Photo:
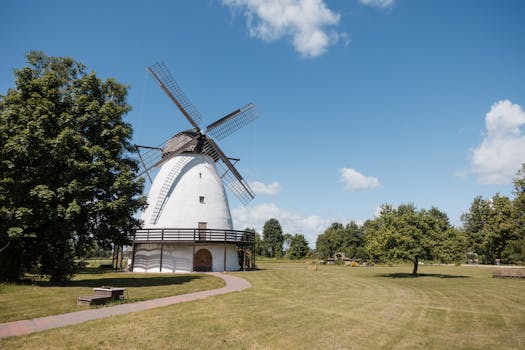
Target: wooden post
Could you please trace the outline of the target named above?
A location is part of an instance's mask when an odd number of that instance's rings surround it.
[[[246,271],[246,246],[244,246],[242,247],[243,255],[243,268],[242,266],[243,271]]]
[[[225,230],[224,235],[224,267],[223,271],[226,271],[226,261],[227,257],[226,259],[227,247],[226,240],[227,234]]]
[[[196,232],[194,229],[193,234],[193,244],[192,249],[193,247],[192,262],[192,271],[196,271],[194,270],[195,264],[195,238]]]
[[[160,255],[160,261],[159,272],[162,272],[163,258],[163,246],[164,246],[163,242],[161,242]]]
[[[132,261],[131,262],[130,267],[132,273],[134,268],[135,248],[136,232],[136,229],[133,233],[132,249],[131,256]]]
[[[252,270],[255,270],[256,266],[256,262],[255,258],[256,252],[255,247],[255,243],[253,243],[252,246]]]
[[[164,229],[162,229],[161,232],[161,243],[160,260],[160,267],[159,271],[162,272],[163,259],[163,255],[164,239],[163,241],[164,233]]]

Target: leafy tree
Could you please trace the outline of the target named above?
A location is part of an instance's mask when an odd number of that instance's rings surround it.
[[[490,213],[488,222],[484,226],[481,232],[483,237],[482,254],[484,263],[495,263],[497,258],[505,263],[511,263],[509,256],[509,252],[507,248],[509,241],[517,239],[513,220],[512,219],[512,202],[508,197],[497,194],[492,197],[490,205]]]
[[[28,268],[35,268],[41,274],[50,276],[53,281],[67,280],[76,272],[76,259],[82,257],[95,240],[101,248],[125,244],[139,222],[132,215],[146,203],[142,195],[142,181],[134,181],[137,170],[137,163],[130,157],[132,129],[122,118],[131,108],[126,102],[127,88],[112,79],[102,81],[93,72],[87,73],[85,66],[70,58],[50,57],[34,50],[27,55],[28,66],[15,71],[15,87],[0,97],[0,279],[15,279]]]
[[[296,234],[291,237],[290,246],[288,252],[288,257],[291,259],[301,259],[307,256],[310,251],[307,240],[306,239],[303,234]]]
[[[432,259],[445,263],[464,261],[467,244],[467,239],[464,233],[451,225],[448,217],[445,213],[440,211],[436,207],[432,207],[429,211],[420,210],[420,215],[424,216],[428,216],[429,220],[432,224],[432,228],[438,235],[439,244],[435,245],[432,254]]]
[[[86,249],[86,252],[85,257],[88,258],[108,258],[112,257],[112,253],[113,253],[111,250],[103,249],[100,247],[96,241],[94,241],[89,248]]]
[[[456,261],[460,259],[464,249],[461,245],[462,239],[458,237],[462,234],[450,225],[448,218],[445,213],[441,212],[436,208],[417,211],[413,204],[404,204],[395,209],[388,205],[383,206],[379,217],[369,222],[365,225],[367,240],[366,248],[370,256],[378,260],[388,261],[409,260],[414,264],[412,274],[416,276],[420,260],[425,259],[446,262]]]
[[[525,163],[523,163],[514,180],[514,192],[515,197],[512,204],[512,219],[514,223],[515,231],[515,236],[514,240],[508,243],[508,247],[506,251],[509,257],[513,262],[523,264],[525,261]]]
[[[324,231],[324,233],[318,236],[316,242],[316,249],[321,258],[326,258],[333,257],[335,253],[341,251],[343,243],[344,230],[344,226],[340,223],[333,223],[330,227]]]
[[[283,243],[284,239],[281,226],[278,220],[274,218],[271,218],[264,224],[263,229],[263,255],[269,257],[281,257],[282,255]]]
[[[520,226],[521,219],[520,212],[520,204],[523,199],[519,194],[519,178],[514,181],[518,184],[515,188],[516,198],[512,200],[505,196],[498,194],[487,200],[483,199],[479,196],[475,198],[470,208],[469,212],[462,215],[463,227],[468,240],[468,247],[480,257],[482,263],[491,264],[495,263],[497,259],[504,263],[515,263],[523,261],[524,242],[522,226]]]
[[[484,244],[483,229],[489,220],[491,210],[489,201],[485,200],[480,196],[474,198],[468,213],[464,213],[461,217],[463,224],[463,229],[466,235],[468,247],[474,253],[479,256],[483,256]]]
[[[350,221],[345,228],[345,234],[343,246],[342,251],[344,251],[347,257],[361,259],[367,259],[367,254],[364,248],[364,237],[363,228],[353,221]]]
[[[255,247],[254,247],[256,256],[257,255],[262,255],[262,246],[261,237],[259,233],[258,234],[254,228],[245,227],[244,231],[251,232],[254,234],[255,240]]]
[[[362,228],[353,221],[344,227],[341,223],[334,223],[322,234],[318,236],[316,243],[316,248],[321,257],[324,258],[332,257],[336,252],[344,252],[348,257],[365,259],[367,255],[364,249],[364,240]]]

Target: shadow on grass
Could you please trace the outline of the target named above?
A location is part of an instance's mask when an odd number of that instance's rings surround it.
[[[124,288],[128,287],[148,287],[174,285],[181,285],[201,278],[201,276],[195,275],[160,276],[156,276],[152,277],[143,275],[139,277],[131,275],[127,277],[123,275],[122,277],[116,277],[100,278],[76,280],[60,283],[55,283],[48,281],[34,281],[33,283],[41,287],[98,287],[105,286],[120,287]]]
[[[411,273],[392,273],[388,274],[378,274],[377,276],[381,277],[398,278],[416,278],[425,277],[444,278],[448,279],[459,278],[471,278],[471,276],[456,275],[440,274],[431,274],[419,273],[415,276]]]
[[[118,272],[119,271],[112,268],[98,267],[85,267],[75,273],[75,275],[94,274],[102,274],[114,272]]]

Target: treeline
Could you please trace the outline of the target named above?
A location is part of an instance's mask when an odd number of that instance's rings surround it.
[[[462,215],[462,227],[456,228],[451,224],[447,214],[434,207],[428,210],[418,209],[412,204],[402,204],[396,208],[389,204],[383,205],[378,216],[360,225],[352,221],[345,226],[340,223],[334,223],[317,237],[315,250],[311,252],[305,238],[302,234],[290,235],[283,234],[279,222],[275,219],[268,220],[264,226],[262,237],[256,234],[256,249],[258,254],[269,257],[288,257],[294,259],[312,256],[324,259],[334,257],[335,253],[343,252],[347,257],[360,261],[388,262],[403,261],[412,261],[414,268],[412,273],[416,274],[419,263],[424,260],[443,263],[464,262],[491,264],[525,264],[525,163],[514,180],[513,198],[497,194],[487,200],[479,196],[474,199],[468,212]]]
[[[395,208],[387,204],[382,206],[380,213],[376,218],[366,221],[359,229],[360,241],[361,245],[357,247],[351,246],[347,249],[362,253],[359,257],[355,257],[347,253],[347,257],[376,262],[386,262],[409,261],[413,262],[413,274],[417,273],[419,262],[423,260],[445,263],[460,261],[466,245],[460,230],[455,229],[450,223],[447,215],[436,208],[418,210],[413,204],[403,204]],[[320,246],[324,244],[326,234],[330,233],[330,229],[318,237],[317,244],[318,252]],[[357,226],[353,224],[346,227]]]
[[[262,256],[273,258],[279,258],[286,257],[292,259],[301,259],[309,256],[311,252],[306,239],[303,234],[283,234],[282,228],[278,220],[273,218],[266,222],[263,228],[263,238],[257,233],[255,233],[255,246],[256,254]],[[249,228],[245,230],[255,232],[255,230]]]

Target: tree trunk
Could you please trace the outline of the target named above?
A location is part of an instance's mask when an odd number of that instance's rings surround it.
[[[117,245],[113,244],[112,256],[112,260],[111,267],[113,269],[115,268],[116,254],[116,246]]]
[[[117,266],[119,270],[122,270],[123,268],[123,245],[120,245],[119,248],[120,254],[118,258],[118,261]]]
[[[114,267],[115,271],[118,271],[118,265],[120,250],[120,246],[115,244],[115,250]]]
[[[419,257],[417,256],[415,256],[413,262],[413,269],[412,274],[415,278],[417,276],[417,272],[419,261]]]

